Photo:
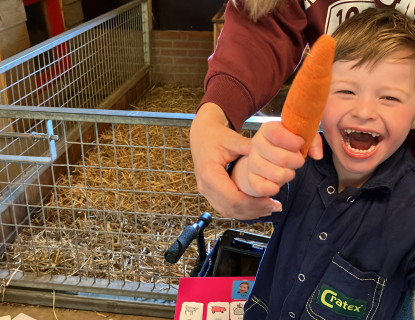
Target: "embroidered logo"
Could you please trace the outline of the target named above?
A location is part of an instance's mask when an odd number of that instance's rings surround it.
[[[317,298],[317,303],[324,307],[329,309],[337,314],[348,317],[361,318],[364,316],[366,309],[367,302],[363,300],[352,298],[347,296],[341,292],[325,284],[323,284],[320,289],[319,294]]]

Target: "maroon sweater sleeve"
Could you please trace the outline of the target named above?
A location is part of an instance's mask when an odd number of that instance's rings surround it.
[[[263,17],[255,23],[249,20],[242,10],[238,10],[229,1],[225,14],[225,22],[218,41],[217,47],[213,55],[208,60],[208,70],[205,80],[205,94],[199,106],[207,102],[213,102],[221,107],[236,130],[240,130],[245,120],[264,106],[278,91],[282,84],[295,69],[299,62],[306,43],[305,32],[307,25],[307,20],[301,0],[290,0],[284,2],[283,6],[274,12]]]

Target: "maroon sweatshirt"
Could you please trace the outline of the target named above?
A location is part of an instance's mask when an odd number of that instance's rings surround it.
[[[200,105],[207,102],[213,102],[221,107],[236,130],[240,130],[245,120],[254,114],[269,102],[278,91],[283,83],[293,72],[299,63],[304,49],[307,44],[311,46],[320,35],[324,33],[331,34],[339,24],[349,17],[369,7],[375,6],[384,7],[393,7],[414,17],[415,0],[342,0],[338,1],[330,0],[285,0],[280,8],[260,19],[255,23],[249,20],[242,10],[238,10],[229,1],[225,14],[225,23],[218,40],[217,47],[213,55],[209,59],[208,63],[209,67],[205,80],[205,94]]]

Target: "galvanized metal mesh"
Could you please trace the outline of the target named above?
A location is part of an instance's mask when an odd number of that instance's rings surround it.
[[[147,16],[145,10],[146,4],[135,1],[129,6],[118,9],[31,48],[2,62],[0,67],[1,83],[0,89],[1,105],[47,106],[77,108],[97,108],[124,83],[132,78],[134,74],[149,64]]]
[[[164,252],[186,226],[195,222],[200,214],[207,210],[216,217],[205,233],[208,250],[223,231],[229,228],[251,231],[247,225],[217,216],[207,202],[197,191],[190,151],[188,134],[193,115],[129,111],[106,110],[123,85],[147,72],[149,67],[149,48],[145,1],[132,1],[131,3],[0,63],[0,114],[2,120],[0,134],[0,278],[11,293],[11,287],[51,290],[65,292],[99,294],[157,300],[158,305],[167,303],[171,311],[177,291],[178,278],[188,275],[197,257],[196,246],[191,246],[177,265],[170,265],[164,259]],[[252,121],[245,126],[247,135],[258,128],[259,123]],[[255,232],[263,233],[271,231],[266,225],[255,226]]]
[[[193,115],[144,112],[56,108],[0,107],[0,116],[6,114],[23,122],[27,119],[40,123],[51,121],[61,134],[56,142],[57,160],[44,164],[44,155],[30,158],[33,163],[24,169],[25,181],[2,180],[9,190],[15,191],[6,193],[2,203],[7,209],[1,220],[0,231],[3,236],[1,244],[3,253],[0,268],[8,272],[8,277],[17,270],[21,280],[16,279],[15,283],[36,276],[43,280],[44,275],[51,275],[50,287],[62,275],[66,280],[74,277],[94,279],[117,280],[122,287],[127,283],[136,283],[139,293],[142,283],[164,288],[170,292],[177,289],[178,278],[189,275],[190,269],[194,267],[197,254],[195,246],[190,247],[178,264],[172,266],[164,260],[164,253],[185,227],[195,222],[203,211],[214,212],[207,202],[197,191],[188,138],[189,128]],[[249,230],[247,225],[216,216],[213,223],[204,232],[209,247],[226,228]],[[21,158],[3,160],[9,165],[15,165],[22,169],[28,164]],[[262,233],[268,231],[264,225],[260,225],[251,230]],[[254,130],[260,124],[253,122],[246,132]]]

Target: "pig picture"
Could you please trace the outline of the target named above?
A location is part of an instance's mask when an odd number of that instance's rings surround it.
[[[226,309],[225,307],[217,306],[212,306],[212,314],[217,313],[215,312],[219,312],[223,313],[227,310]]]

